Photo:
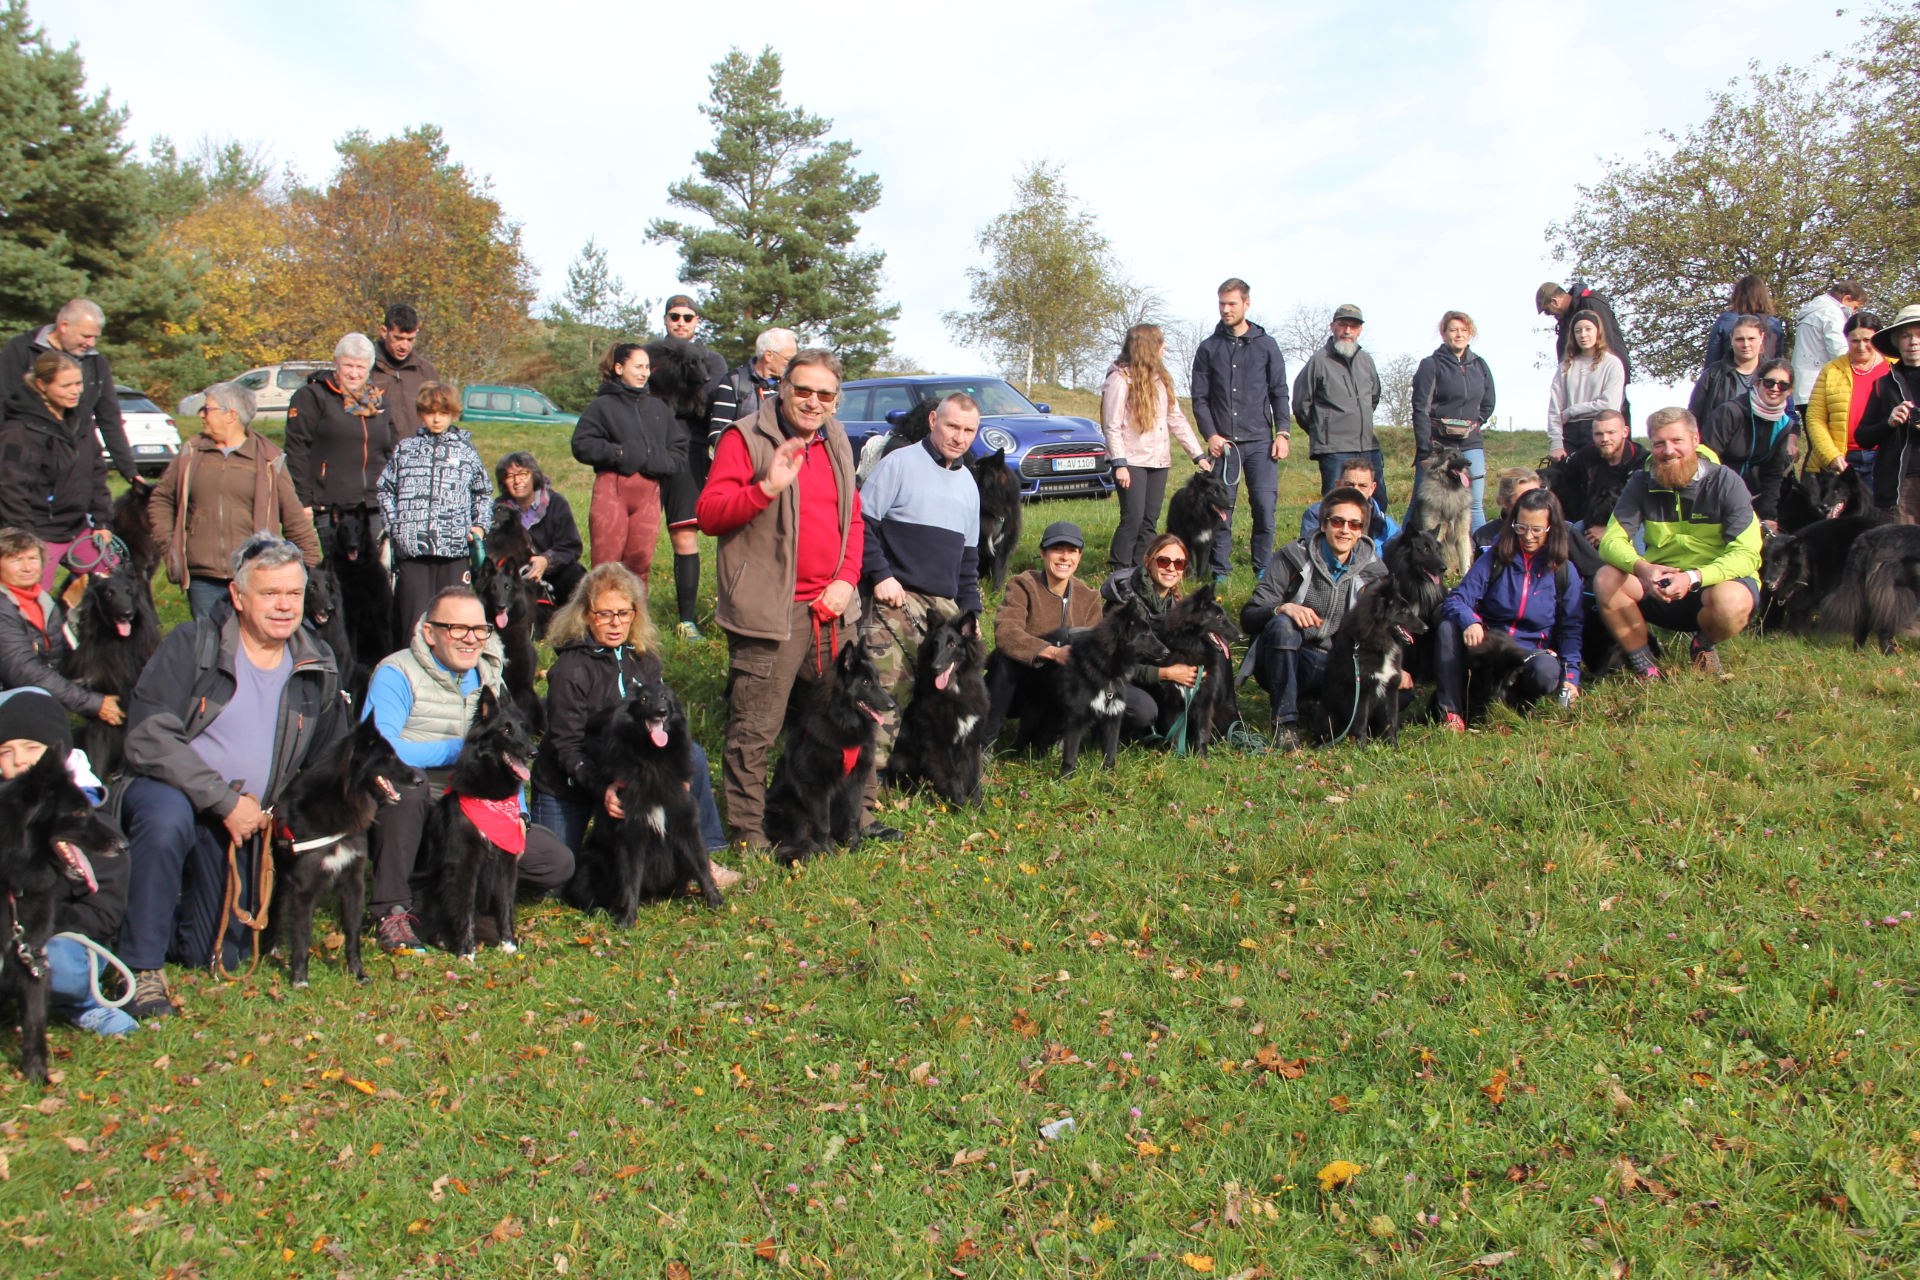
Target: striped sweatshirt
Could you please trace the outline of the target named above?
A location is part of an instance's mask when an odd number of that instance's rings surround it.
[[[865,523],[865,545],[862,578],[869,588],[892,577],[907,589],[928,596],[953,599],[964,612],[981,608],[977,577],[980,490],[962,460],[949,464],[938,458],[930,437],[919,446],[895,450],[877,465],[860,489],[860,504]]]

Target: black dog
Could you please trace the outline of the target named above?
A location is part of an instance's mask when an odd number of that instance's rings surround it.
[[[1163,736],[1171,733],[1184,712],[1183,745],[1204,757],[1212,741],[1223,738],[1240,717],[1230,647],[1242,637],[1216,599],[1211,581],[1170,606],[1161,621],[1159,634],[1168,651],[1167,665],[1189,665],[1200,669],[1189,700],[1179,685],[1163,680],[1154,691],[1160,708],[1156,728]]]
[[[350,507],[333,506],[329,512],[332,523],[331,545],[325,548],[325,563],[333,570],[341,590],[341,599],[354,660],[371,670],[395,649],[394,603],[389,575],[381,561],[379,541],[373,536],[372,517],[367,503]],[[413,619],[406,620],[399,629],[399,648],[411,644]]]
[[[1920,620],[1920,525],[1883,525],[1861,533],[1848,551],[1839,584],[1820,607],[1822,630],[1853,637],[1856,648],[1863,647],[1870,632],[1877,632],[1883,655],[1895,652],[1897,637]]]
[[[1383,557],[1390,580],[1402,599],[1409,602],[1425,627],[1402,660],[1406,670],[1411,670],[1417,683],[1429,683],[1437,677],[1437,644],[1435,635],[1446,594],[1444,579],[1446,560],[1438,539],[1432,533],[1408,531],[1396,538]]]
[[[306,624],[333,654],[342,689],[348,692],[356,709],[362,704],[369,671],[358,663],[346,625],[340,584],[331,566],[325,562],[309,571],[303,603]]]
[[[1375,736],[1384,736],[1391,745],[1397,745],[1401,704],[1400,680],[1406,653],[1428,629],[1413,604],[1401,596],[1390,581],[1383,581],[1364,591],[1344,616],[1330,646],[1321,709],[1325,742],[1348,739],[1363,747]]]
[[[1125,706],[1125,693],[1134,666],[1166,662],[1169,651],[1157,633],[1152,615],[1137,598],[1110,610],[1097,627],[1072,638],[1070,657],[1065,664],[1048,663],[1037,673],[1035,706],[1022,713],[1018,746],[1045,749],[1058,739],[1062,744],[1061,777],[1072,775],[1085,735],[1097,726],[1108,770],[1115,768]],[[1066,643],[1068,637],[1055,635],[1053,643]]]
[[[1187,578],[1196,580],[1212,575],[1212,549],[1224,530],[1234,504],[1234,492],[1210,470],[1197,470],[1173,496],[1168,505],[1166,529],[1184,543],[1188,552]]]
[[[1468,724],[1480,723],[1495,703],[1508,701],[1514,683],[1532,653],[1504,631],[1488,630],[1480,644],[1465,649],[1467,673],[1467,705],[1464,718]]]
[[[490,623],[500,635],[505,655],[505,687],[535,733],[545,732],[545,709],[534,687],[537,677],[537,653],[534,637],[535,601],[531,582],[522,574],[531,557],[530,542],[516,515],[508,511],[493,525],[486,542],[486,561],[474,586]]]
[[[930,434],[932,418],[939,405],[939,398],[927,397],[916,403],[888,433],[880,454],[881,459],[897,450],[923,441]]]
[[[977,805],[981,802],[982,729],[991,705],[982,672],[985,653],[979,634],[977,615],[970,613],[954,618],[942,618],[929,632],[919,647],[912,697],[901,719],[900,730],[883,775],[889,785],[906,787],[923,783],[955,806]]]
[[[1877,514],[1820,520],[1801,528],[1799,532],[1769,538],[1764,545],[1760,581],[1763,591],[1762,621],[1768,628],[1777,627],[1795,635],[1808,633],[1819,605],[1839,585],[1849,550],[1863,533],[1886,522]]]
[[[153,535],[149,521],[149,510],[155,486],[146,480],[136,480],[113,502],[111,528],[128,550],[128,566],[135,581],[143,586],[151,601],[151,574],[162,558],[161,547]]]
[[[598,811],[576,862],[574,874],[559,896],[579,910],[604,910],[624,928],[633,928],[641,901],[668,897],[682,891],[689,881],[697,881],[707,906],[717,909],[722,904],[688,784],[694,769],[685,714],[679,699],[665,684],[658,682],[638,684],[629,698],[595,715],[585,728],[586,740],[594,744],[592,785],[597,797],[611,787],[617,791],[623,818]]]
[[[991,581],[995,592],[1003,591],[1013,552],[1017,549],[1022,531],[1022,508],[1020,482],[1013,470],[1006,465],[1004,449],[982,457],[969,457],[966,463],[976,482],[980,498],[978,574],[982,582]]]
[[[873,767],[873,750],[880,718],[897,705],[881,681],[864,645],[856,641],[843,645],[826,677],[790,726],[768,796],[765,814],[766,835],[776,845],[775,858],[791,866],[840,844],[852,850],[860,843],[864,792]]]
[[[96,812],[85,793],[70,779],[63,753],[51,748],[24,774],[0,787],[0,890],[6,897],[0,944],[5,950],[0,962],[5,988],[17,996],[20,1008],[22,1072],[31,1082],[46,1084],[49,972],[45,946],[54,932],[57,903],[81,885],[94,892],[98,887],[92,861],[120,856],[126,847],[120,833]]]
[[[75,611],[76,644],[64,661],[64,675],[91,691],[117,698],[124,711],[140,674],[161,640],[149,589],[123,567],[108,574],[88,576],[85,593]],[[101,777],[111,777],[121,767],[124,725],[111,725],[98,718],[87,718],[75,741]]]
[[[287,926],[289,976],[294,986],[307,986],[313,919],[318,903],[332,891],[338,891],[346,971],[357,980],[365,981],[360,947],[365,897],[364,870],[367,858],[367,832],[384,806],[400,802],[400,787],[424,782],[419,771],[403,763],[371,717],[358,721],[353,730],[296,775],[277,804],[272,844],[279,901],[261,941],[262,950],[270,950],[281,923]]]
[[[1611,468],[1595,468],[1586,475],[1584,485],[1578,474],[1569,465],[1569,459],[1543,464],[1538,470],[1544,485],[1559,499],[1565,519],[1571,522],[1581,522],[1587,527],[1605,528],[1624,488],[1624,479],[1617,476]]]
[[[1878,513],[1871,491],[1856,469],[1849,468],[1839,473],[1809,471],[1797,477],[1790,473],[1783,478],[1778,509],[1778,526],[1783,533],[1795,533],[1819,521],[1847,517],[1875,517]]]
[[[469,814],[470,808],[488,821],[512,826],[504,810],[517,802],[520,786],[528,777],[533,745],[525,724],[512,703],[499,701],[489,687],[483,689],[447,790],[434,805],[409,884],[421,923],[421,938],[469,960],[476,954],[475,918],[490,914],[497,927],[501,950],[514,953],[514,909],[520,847],[496,843]]]

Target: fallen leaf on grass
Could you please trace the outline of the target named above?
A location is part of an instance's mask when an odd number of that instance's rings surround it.
[[[1327,1103],[1333,1111],[1339,1114],[1347,1114],[1352,1110],[1351,1103],[1346,1094],[1334,1095]]]
[[[1117,1224],[1115,1220],[1104,1216],[1096,1216],[1089,1229],[1090,1234],[1098,1235],[1113,1229]]]
[[[498,1243],[504,1243],[509,1240],[524,1235],[524,1229],[514,1217],[508,1216],[496,1223],[489,1233],[489,1238]]]
[[[431,1229],[431,1220],[424,1218],[417,1218],[408,1223],[406,1228],[409,1234],[423,1234]]]
[[[1624,1116],[1633,1108],[1634,1103],[1618,1082],[1613,1082],[1608,1085],[1608,1094],[1610,1103],[1616,1116]]]
[[[1200,1255],[1193,1253],[1187,1253],[1182,1256],[1183,1263],[1194,1271],[1203,1273],[1212,1272],[1215,1266],[1215,1261],[1212,1256]]]
[[[1344,1185],[1362,1171],[1364,1167],[1345,1160],[1335,1160],[1324,1167],[1317,1175],[1323,1191],[1329,1193]]]
[[[1376,1238],[1385,1239],[1397,1234],[1398,1227],[1390,1216],[1383,1214],[1379,1214],[1370,1218],[1367,1224],[1368,1233]]]
[[[368,1081],[348,1077],[344,1077],[344,1083],[365,1094],[370,1095],[375,1094],[377,1086]]]
[[[1714,1077],[1704,1072],[1694,1072],[1688,1077],[1694,1085],[1704,1088],[1711,1087],[1714,1083]]]
[[[65,1136],[63,1141],[70,1151],[76,1153],[86,1152],[89,1148],[88,1139],[72,1136]]]
[[[673,1260],[666,1263],[664,1270],[665,1280],[691,1280],[691,1271],[683,1261]]]
[[[1039,1024],[1029,1016],[1027,1010],[1023,1008],[1016,1008],[1011,1023],[1012,1029],[1022,1036],[1030,1038],[1036,1036],[1039,1031]]]
[[[979,1163],[984,1161],[987,1153],[985,1149],[963,1150],[954,1153],[951,1161],[950,1168],[958,1168],[966,1165]]]
[[[641,1166],[635,1165],[624,1165],[613,1175],[616,1180],[623,1180],[631,1177],[641,1171]]]
[[[1610,1164],[1610,1168],[1617,1178],[1623,1192],[1630,1193],[1638,1190],[1647,1192],[1663,1202],[1672,1201],[1677,1195],[1658,1182],[1639,1174],[1631,1160],[1624,1156],[1616,1156]]]
[[[1273,1044],[1260,1048],[1255,1055],[1255,1062],[1258,1069],[1276,1074],[1285,1079],[1297,1079],[1303,1076],[1307,1065],[1305,1058],[1285,1059]]]
[[[1518,1256],[1518,1250],[1507,1250],[1498,1252],[1483,1254],[1470,1261],[1467,1265],[1474,1268],[1489,1268],[1496,1267]]]
[[[932,1070],[930,1062],[923,1062],[913,1067],[909,1073],[910,1082],[917,1086],[925,1086],[931,1074]]]
[[[445,1188],[455,1180],[449,1175],[444,1175],[434,1180],[429,1191],[430,1199],[437,1204],[445,1200]]]
[[[776,1256],[776,1245],[773,1237],[769,1236],[758,1242],[754,1247],[755,1256],[763,1260],[770,1261],[774,1260]]]
[[[959,1263],[978,1255],[983,1251],[972,1239],[964,1239],[957,1245],[952,1257],[953,1263]]]
[[[1136,1154],[1142,1158],[1150,1158],[1163,1154],[1162,1148],[1149,1141],[1141,1141],[1136,1144]]]
[[[1497,1108],[1503,1105],[1509,1078],[1505,1069],[1495,1069],[1488,1085],[1480,1087],[1480,1091],[1487,1096],[1491,1104]]]

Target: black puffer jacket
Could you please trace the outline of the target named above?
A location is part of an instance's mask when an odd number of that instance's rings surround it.
[[[637,682],[660,683],[663,669],[656,653],[638,651],[628,644],[612,650],[588,640],[562,646],[548,674],[547,728],[531,770],[531,784],[542,793],[577,803],[592,803],[594,798],[580,782],[587,770],[585,727],[593,715],[628,696]]]
[[[57,418],[31,387],[21,386],[7,400],[0,432],[0,524],[22,529],[47,542],[62,543],[76,539],[90,527],[107,528],[112,518],[107,482],[107,464],[95,438],[92,418],[83,419],[77,409]]]
[[[1697,427],[1703,432],[1716,411],[1723,405],[1737,400],[1742,401],[1751,393],[1753,381],[1757,376],[1758,365],[1754,374],[1742,378],[1731,361],[1723,360],[1707,368],[1696,381],[1689,398],[1688,409],[1695,418]]]
[[[580,416],[570,442],[574,458],[598,472],[614,472],[622,476],[641,474],[657,480],[686,469],[686,425],[675,417],[668,405],[642,388],[633,388],[614,378],[601,382],[595,398]]]
[[[88,717],[97,716],[105,696],[80,686],[60,672],[70,650],[63,632],[64,613],[57,601],[46,591],[39,592],[39,602],[47,623],[45,632],[28,620],[10,591],[0,587],[0,686],[10,689],[32,686],[46,690],[68,711]]]
[[[333,370],[317,371],[289,400],[284,449],[288,473],[301,504],[316,510],[336,505],[351,507],[361,503],[378,504],[377,484],[398,439],[391,416],[385,407],[368,417],[348,412],[341,392],[332,384]]]
[[[1798,429],[1798,421],[1790,407],[1777,420],[1769,421],[1752,412],[1752,396],[1721,405],[1701,428],[1700,446],[1712,449],[1722,464],[1740,475],[1753,499],[1754,512],[1761,520],[1777,520],[1781,485],[1790,465],[1789,446]]]

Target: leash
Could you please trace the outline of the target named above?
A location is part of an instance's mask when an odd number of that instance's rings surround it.
[[[838,651],[838,636],[839,620],[838,615],[834,616],[829,627],[829,650],[827,659],[823,661],[820,655],[821,629],[821,620],[817,612],[809,609],[812,625],[812,642],[817,670],[823,674]]]
[[[1356,649],[1353,655],[1354,689],[1354,704],[1347,726],[1328,745],[1336,745],[1345,739],[1352,728],[1357,718],[1357,712],[1362,699],[1362,694],[1359,682],[1359,673],[1358,654]]]
[[[47,976],[44,948],[37,951],[28,944],[24,928],[19,920],[15,895],[9,891],[7,900],[10,928],[9,947],[14,957],[22,967],[30,980],[39,981]]]
[[[76,932],[60,932],[52,937],[73,941],[79,944],[94,955],[119,971],[124,983],[124,992],[117,1000],[110,1000],[103,994],[100,983],[100,965],[89,964],[89,979],[92,997],[96,1003],[113,1008],[122,1008],[132,1000],[135,989],[135,980],[132,971],[117,955],[92,939]]]
[[[257,969],[260,958],[260,935],[267,928],[274,881],[274,862],[267,841],[257,834],[250,838],[256,853],[256,907],[250,912],[241,906],[242,881],[238,858],[240,840],[230,840],[227,851],[229,874],[209,965],[215,976],[223,978],[231,976],[224,968],[222,961],[224,939],[230,919],[235,920],[251,931],[251,961],[243,976],[250,977]]]

